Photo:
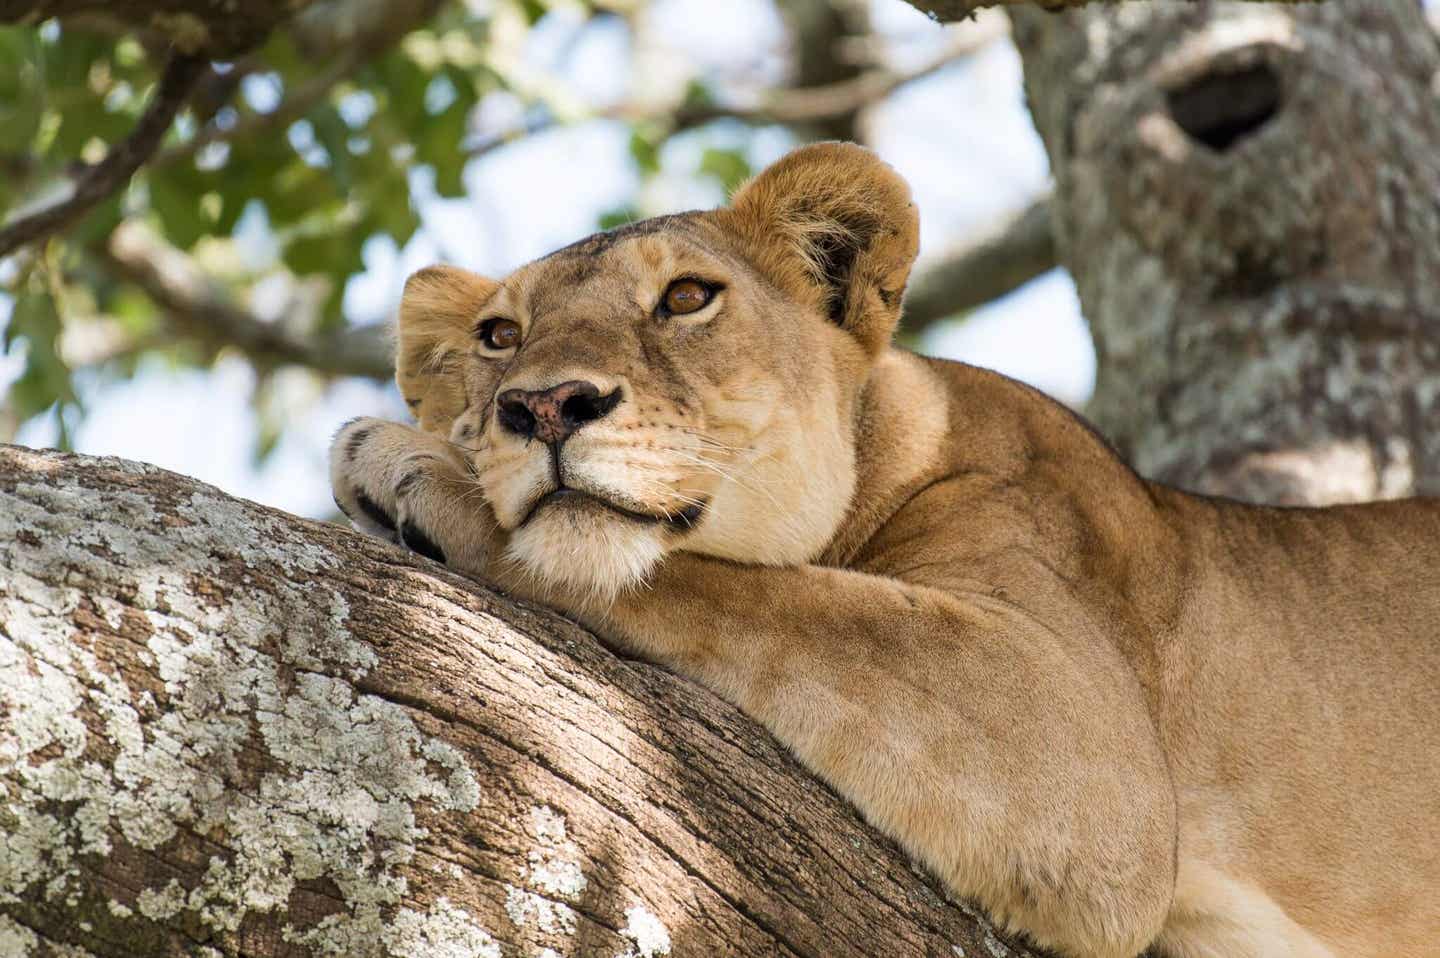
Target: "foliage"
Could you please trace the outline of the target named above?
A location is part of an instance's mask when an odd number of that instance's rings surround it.
[[[423,179],[441,198],[461,197],[466,164],[498,143],[499,134],[477,128],[477,107],[489,96],[505,97],[521,105],[525,125],[544,126],[584,115],[526,72],[519,54],[531,29],[555,11],[539,0],[503,0],[487,7],[449,4],[405,33],[374,36],[327,52],[301,29],[276,31],[264,47],[231,63],[215,64],[161,150],[126,189],[107,200],[64,235],[0,264],[6,295],[0,298],[4,350],[24,357],[23,373],[9,386],[3,420],[13,426],[43,412],[59,414],[63,442],[82,412],[74,383],[83,364],[97,377],[127,377],[143,357],[184,365],[209,365],[222,350],[223,342],[201,342],[109,263],[103,251],[109,235],[122,218],[146,223],[168,244],[205,267],[231,302],[248,307],[279,301],[286,327],[307,335],[342,329],[348,322],[342,304],[347,282],[363,268],[360,250],[367,239],[384,236],[403,247],[420,226],[414,184]],[[144,108],[164,60],[164,48],[143,34],[51,20],[38,28],[0,28],[0,210],[12,216],[63,197],[69,175],[125,137]],[[635,124],[635,164],[641,176],[656,176],[667,127],[641,120]],[[739,151],[714,151],[704,170],[729,188],[748,171]],[[72,345],[96,321],[123,337],[97,360]],[[618,17],[616,4],[562,4],[568,17]],[[262,428],[262,453],[277,437],[274,423]],[[694,101],[708,95],[697,82],[687,95]],[[263,387],[255,395],[258,410],[267,406]]]
[[[134,178],[71,227],[0,262],[0,387],[10,380],[0,413],[0,442],[35,416],[55,416],[63,444],[85,413],[82,400],[90,388],[155,367],[206,368],[222,356],[243,356],[258,373],[252,404],[260,421],[257,452],[262,458],[281,437],[287,411],[276,398],[275,376],[307,375],[316,386],[356,370],[319,349],[266,351],[216,321],[219,314],[248,317],[250,330],[275,328],[290,342],[333,343],[375,316],[347,313],[347,290],[367,267],[362,253],[378,238],[400,250],[420,232],[431,203],[465,196],[478,180],[477,165],[515,141],[586,121],[626,131],[635,190],[593,223],[600,230],[664,210],[679,197],[690,203],[718,200],[751,174],[758,129],[771,145],[817,134],[802,121],[776,125],[765,109],[768,96],[784,93],[786,67],[797,85],[796,51],[822,49],[841,57],[843,36],[794,34],[782,58],[767,50],[727,74],[673,47],[653,55],[669,39],[646,31],[656,0],[318,0],[260,47],[229,62],[211,64],[159,150]],[[163,37],[91,14],[42,24],[0,28],[0,223],[64,199],[75,176],[130,133],[149,101],[169,53]],[[556,69],[588,32],[619,29],[628,48],[613,69],[628,85],[619,102],[568,86]],[[183,302],[114,252],[120,224],[154,238],[159,273],[181,262]],[[871,61],[846,60],[836,77],[885,68],[877,53]],[[843,0],[773,0],[783,14]],[[837,19],[802,15],[789,24],[797,31]],[[384,380],[383,356],[362,372]],[[549,44],[549,64],[538,64],[535,50]]]

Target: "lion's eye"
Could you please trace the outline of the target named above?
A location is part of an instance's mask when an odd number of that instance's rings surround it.
[[[477,332],[478,337],[484,345],[492,349],[501,351],[510,349],[518,345],[521,339],[521,328],[519,324],[512,320],[501,318],[493,318],[482,323]]]
[[[669,315],[682,315],[696,312],[708,304],[714,296],[715,289],[693,279],[682,279],[674,282],[668,287],[662,299],[663,307]]]

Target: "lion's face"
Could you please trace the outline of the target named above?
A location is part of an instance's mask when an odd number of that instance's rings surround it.
[[[481,492],[509,537],[509,557],[548,584],[563,584],[603,598],[642,580],[667,551],[679,549],[751,563],[792,565],[815,557],[826,545],[847,513],[855,481],[855,406],[871,364],[889,337],[915,246],[915,217],[903,184],[887,167],[859,148],[827,145],[793,153],[742,191],[731,208],[649,220],[590,238],[526,266],[496,284],[450,268],[433,268],[412,276],[402,308],[398,379],[424,429],[443,433],[468,451]]]
[[[465,359],[466,410],[453,427],[452,440],[474,448],[473,461],[482,491],[510,536],[510,554],[543,578],[586,580],[591,589],[604,592],[636,581],[669,549],[680,548],[751,562],[798,563],[823,547],[848,505],[854,472],[850,416],[860,350],[850,337],[818,316],[798,315],[793,305],[726,246],[723,235],[700,220],[680,219],[656,228],[600,236],[523,268],[505,280],[476,316],[477,333]],[[492,336],[500,323],[507,336],[502,349]]]

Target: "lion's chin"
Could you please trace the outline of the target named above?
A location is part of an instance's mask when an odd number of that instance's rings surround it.
[[[643,583],[666,552],[661,528],[619,516],[597,504],[581,504],[543,508],[510,535],[507,555],[532,576],[545,591],[563,589],[591,601],[608,605],[625,590]]]

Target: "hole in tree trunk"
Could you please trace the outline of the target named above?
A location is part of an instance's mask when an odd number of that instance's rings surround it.
[[[1224,152],[1242,139],[1257,132],[1278,112],[1281,104],[1281,84],[1275,72],[1268,65],[1258,64],[1237,70],[1210,73],[1167,93],[1167,104],[1173,120],[1193,139],[1218,152]]]

